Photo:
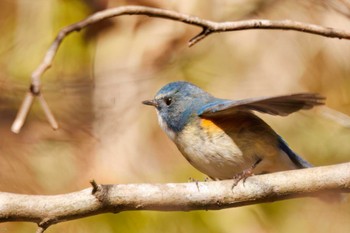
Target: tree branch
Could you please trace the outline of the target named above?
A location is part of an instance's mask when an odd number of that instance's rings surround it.
[[[37,223],[39,227],[38,232],[42,232],[51,225],[57,223],[103,213],[117,213],[122,211],[139,210],[181,211],[202,210],[214,210],[268,202],[299,197],[313,196],[325,191],[350,192],[350,162],[336,165],[281,172],[249,177],[244,183],[240,182],[232,189],[232,180],[193,183],[144,184],[98,185],[91,180],[92,187],[77,192],[59,195],[46,196],[40,195],[25,195],[0,192],[0,222],[17,221],[24,221]]]
[[[326,37],[344,39],[350,39],[350,32],[342,30],[310,24],[288,20],[275,21],[260,19],[248,20],[229,22],[217,22],[206,20],[193,16],[169,10],[140,6],[123,6],[98,12],[81,21],[68,26],[61,29],[53,42],[45,54],[44,58],[35,71],[31,74],[31,92],[34,96],[40,94],[41,84],[41,77],[45,71],[51,67],[54,58],[60,45],[64,38],[72,32],[80,30],[90,25],[101,21],[110,18],[123,15],[144,15],[152,17],[162,18],[180,22],[202,28],[201,32],[189,41],[189,46],[192,46],[213,33],[243,30],[256,29],[292,30],[301,32],[314,34]],[[13,132],[18,134],[25,121],[27,114],[30,109],[30,105],[22,105],[20,108],[15,120],[11,128]],[[42,95],[41,96],[41,103],[45,103],[42,106],[47,118],[54,129],[58,127],[56,121]]]

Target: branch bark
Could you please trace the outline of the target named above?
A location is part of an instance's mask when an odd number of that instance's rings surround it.
[[[12,132],[19,133],[25,121],[27,114],[30,110],[31,105],[25,105],[29,99],[39,95],[41,90],[41,78],[45,71],[50,68],[60,45],[65,37],[75,31],[79,31],[84,28],[101,21],[110,18],[123,15],[144,15],[152,17],[161,18],[177,21],[202,28],[201,32],[189,41],[189,46],[192,46],[213,33],[243,30],[258,29],[291,30],[319,35],[326,37],[344,39],[350,40],[350,31],[346,31],[327,27],[288,20],[273,21],[269,20],[259,19],[228,22],[216,22],[169,10],[140,6],[123,6],[98,12],[81,21],[68,26],[60,30],[55,39],[47,51],[42,61],[37,68],[31,75],[30,97],[25,98],[21,107],[11,128]],[[53,129],[57,129],[58,125],[48,106],[42,96],[40,95],[43,108],[45,114]]]
[[[221,181],[159,184],[135,184],[101,185],[91,182],[93,187],[72,193],[48,196],[38,195],[26,195],[0,192],[0,222],[17,221],[24,221],[37,223],[39,227],[38,231],[42,232],[51,225],[57,223],[103,213],[117,213],[122,211],[141,210],[180,211],[203,210],[215,210],[234,207],[300,197],[314,196],[324,191],[345,192],[350,192],[350,163],[288,171],[250,177],[244,182],[240,182],[232,189],[232,180]]]

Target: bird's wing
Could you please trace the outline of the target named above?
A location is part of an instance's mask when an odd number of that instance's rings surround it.
[[[325,100],[326,99],[318,94],[310,93],[302,93],[298,94],[285,95],[274,97],[267,97],[253,98],[234,101],[227,100],[217,101],[214,103],[208,104],[199,110],[198,114],[203,117],[210,118],[225,116],[229,115],[237,111],[247,111],[252,110],[273,115],[285,116],[302,109],[309,109],[317,105],[323,105]]]

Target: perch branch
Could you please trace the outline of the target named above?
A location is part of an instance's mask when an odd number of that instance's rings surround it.
[[[249,177],[244,184],[240,182],[232,189],[232,180],[221,181],[159,184],[130,184],[108,185],[97,185],[95,181],[91,181],[92,187],[76,192],[66,194],[46,196],[40,195],[28,195],[0,192],[0,222],[19,221],[24,221],[37,223],[41,232],[53,224],[103,213],[117,213],[122,211],[141,210],[180,211],[203,210],[215,210],[293,198],[300,197],[314,196],[324,191],[343,192],[350,192],[350,162],[336,165],[281,172]]]
[[[34,95],[40,93],[41,85],[41,78],[45,71],[51,67],[54,58],[60,45],[64,38],[74,31],[78,31],[103,20],[114,17],[124,15],[145,15],[151,17],[163,18],[184,23],[202,28],[201,32],[189,41],[189,46],[192,46],[213,33],[243,30],[257,29],[291,30],[333,38],[346,39],[350,39],[350,32],[342,30],[310,24],[288,20],[275,21],[260,19],[226,22],[217,22],[206,20],[186,14],[180,13],[174,11],[156,8],[140,6],[123,6],[105,10],[96,13],[79,22],[72,24],[61,29],[53,42],[47,51],[42,61],[35,71],[31,74],[31,91]],[[17,114],[16,118],[11,128],[13,132],[18,133],[23,125],[27,114]],[[54,129],[58,127],[55,119],[42,96],[41,97],[41,102],[46,104],[42,105],[47,118]],[[20,107],[19,112],[26,112]],[[29,111],[30,105],[29,108],[25,110]]]

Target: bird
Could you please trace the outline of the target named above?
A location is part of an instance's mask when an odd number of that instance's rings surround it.
[[[155,107],[157,113],[159,125],[176,146],[189,163],[198,170],[214,180],[245,179],[249,176],[287,170],[308,168],[313,166],[292,150],[281,136],[276,133],[270,126],[253,112],[258,112],[273,115],[286,116],[296,111],[310,109],[316,106],[325,104],[325,97],[315,93],[302,93],[268,97],[261,97],[236,100],[223,99],[215,97],[190,82],[182,81],[175,81],[167,84],[158,91],[153,99],[142,101],[143,104]]]

